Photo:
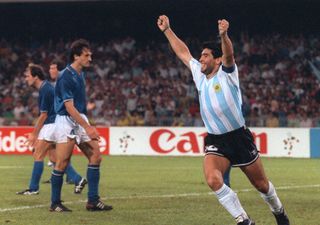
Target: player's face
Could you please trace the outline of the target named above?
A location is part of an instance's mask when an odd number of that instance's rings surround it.
[[[34,86],[35,82],[37,78],[32,76],[31,73],[32,72],[28,69],[27,69],[24,74],[25,78],[25,80],[29,86]]]
[[[82,52],[78,59],[79,64],[83,67],[89,67],[90,65],[91,60],[92,62],[92,52],[89,50],[91,49],[85,48],[82,51]]]
[[[56,80],[59,73],[58,69],[56,64],[51,64],[49,70],[50,77],[52,80]]]
[[[215,58],[213,57],[212,50],[205,48],[202,52],[199,61],[201,64],[201,72],[207,75],[209,75],[213,70],[215,66]]]

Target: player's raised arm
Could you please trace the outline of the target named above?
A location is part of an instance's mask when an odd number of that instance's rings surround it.
[[[176,35],[173,31],[170,26],[169,18],[165,15],[160,15],[157,21],[157,24],[159,28],[164,34],[167,38],[173,50],[180,60],[190,69],[189,61],[191,60],[192,56],[188,48],[184,42],[176,36]]]
[[[232,43],[227,33],[227,32],[229,28],[229,23],[227,20],[223,19],[222,20],[218,20],[218,24],[219,34],[221,38],[221,42],[222,56],[222,62],[225,67],[232,67],[234,64],[235,63],[234,58],[234,52]]]

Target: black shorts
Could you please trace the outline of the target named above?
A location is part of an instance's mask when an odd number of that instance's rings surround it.
[[[259,153],[255,144],[253,136],[250,130],[245,127],[240,127],[242,128],[223,134],[219,135],[209,134],[205,137],[205,147],[204,151],[206,155],[208,154],[212,154],[220,156],[225,157],[230,161],[233,167],[237,167],[246,166],[251,164],[257,160],[259,156]]]

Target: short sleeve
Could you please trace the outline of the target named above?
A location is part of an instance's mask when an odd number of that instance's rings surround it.
[[[61,93],[61,97],[64,103],[67,100],[73,99],[74,98],[74,94],[73,91],[76,87],[75,88],[74,82],[71,75],[64,74],[64,75],[61,80],[59,84],[60,92]]]
[[[40,90],[39,95],[39,108],[40,112],[49,112],[51,109],[54,103],[54,92],[52,87],[48,85],[51,85],[49,84],[45,84],[43,88]]]
[[[235,64],[231,67],[226,67],[223,65],[221,66],[221,70],[227,75],[227,79],[234,85],[239,86],[239,80],[238,69],[236,64]]]
[[[193,58],[189,61],[191,71],[193,78],[194,81],[198,90],[200,89],[200,84],[201,82],[204,78],[205,77],[201,71],[201,66],[200,62]]]
[[[51,93],[45,90],[43,92],[42,90],[41,96],[38,97],[40,97],[40,101],[39,108],[40,112],[48,112],[50,109],[50,104],[52,104],[52,101],[50,102],[47,100],[51,98],[53,99],[53,96],[49,94]]]

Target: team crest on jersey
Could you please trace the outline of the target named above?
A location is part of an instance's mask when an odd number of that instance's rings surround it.
[[[214,91],[217,92],[221,91],[221,86],[218,84],[214,84],[213,87]]]

